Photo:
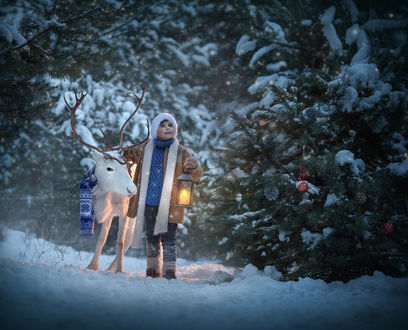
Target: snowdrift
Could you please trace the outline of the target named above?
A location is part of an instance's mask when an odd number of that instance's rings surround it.
[[[347,283],[335,282],[328,284],[322,281],[306,278],[296,282],[281,282],[275,279],[279,275],[275,272],[263,272],[250,265],[241,270],[209,261],[195,263],[185,260],[178,260],[178,280],[144,278],[145,259],[125,257],[125,268],[127,272],[118,274],[90,271],[85,268],[91,257],[91,253],[74,251],[71,247],[55,245],[49,242],[29,236],[21,232],[4,229],[5,239],[0,243],[1,305],[1,329],[24,329],[28,328],[45,329],[120,329],[125,328],[146,329],[332,329],[402,329],[405,325],[405,313],[408,300],[408,279],[390,278],[379,272],[370,277],[365,276]],[[101,268],[106,269],[114,256],[101,255]]]

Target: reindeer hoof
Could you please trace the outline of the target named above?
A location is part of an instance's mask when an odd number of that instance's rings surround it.
[[[87,266],[87,269],[97,271],[99,271],[99,267],[100,266],[91,264]]]
[[[117,271],[117,267],[113,264],[107,269],[106,270],[107,272],[116,273]]]
[[[106,271],[114,273],[123,273],[124,271],[122,267],[121,269],[118,267],[109,267]]]

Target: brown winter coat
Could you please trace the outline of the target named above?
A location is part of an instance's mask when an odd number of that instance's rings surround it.
[[[177,198],[177,178],[185,171],[184,167],[184,163],[187,157],[192,157],[192,156],[185,147],[180,144],[178,146],[177,161],[174,175],[169,214],[169,223],[175,223],[184,224],[184,207],[176,206]],[[141,171],[143,164],[144,152],[147,142],[143,143],[143,144],[129,148],[124,149],[123,156],[126,160],[131,161],[137,164],[133,179],[133,181],[137,188],[137,194],[131,198],[127,216],[132,218],[136,217],[137,213],[140,189],[141,181]],[[195,169],[189,171],[195,181],[198,181],[202,175],[202,169],[199,164]],[[164,172],[163,179],[165,176],[169,148],[166,148],[164,158]]]

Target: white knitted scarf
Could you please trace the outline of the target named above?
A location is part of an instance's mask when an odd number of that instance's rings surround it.
[[[178,140],[175,138],[169,149],[165,174],[160,202],[154,230],[154,235],[157,235],[161,233],[166,233],[168,229],[168,220],[172,189],[177,159],[178,145]],[[145,206],[151,163],[153,152],[155,147],[154,140],[150,140],[145,147],[143,161],[140,190],[138,204],[138,209],[136,219],[136,224],[133,237],[132,248],[142,248],[142,236],[144,220]]]

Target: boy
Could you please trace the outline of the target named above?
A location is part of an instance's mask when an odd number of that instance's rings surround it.
[[[189,172],[193,177],[195,181],[199,180],[202,174],[202,170],[197,160],[190,154],[186,148],[177,142],[177,123],[174,117],[168,113],[161,113],[154,118],[151,131],[152,139],[139,146],[124,148],[123,157],[137,164],[133,180],[137,187],[137,194],[130,200],[128,212],[130,231],[135,227],[132,247],[141,247],[143,226],[145,222],[146,236],[146,247],[147,261],[146,276],[153,277],[159,277],[163,276],[168,279],[176,279],[176,263],[177,255],[176,236],[178,224],[184,223],[184,207],[176,206],[177,196],[177,179],[183,172]],[[163,249],[163,256],[161,256],[161,244]]]

